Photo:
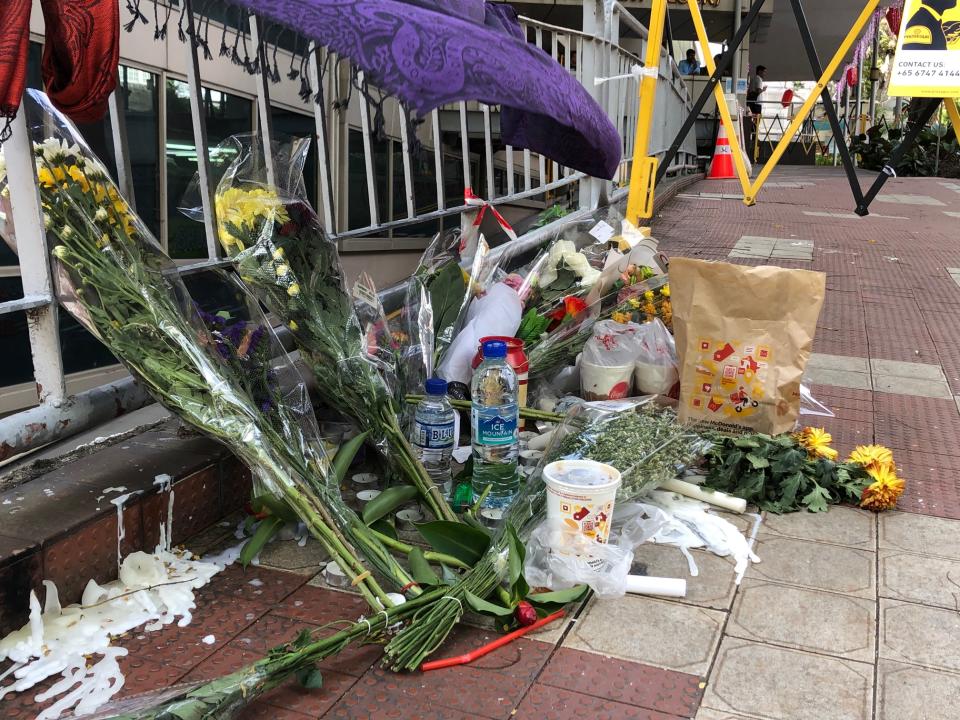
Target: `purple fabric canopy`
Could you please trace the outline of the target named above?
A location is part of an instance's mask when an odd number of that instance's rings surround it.
[[[404,101],[422,115],[441,105],[470,99],[501,107],[501,130],[504,143],[538,152],[564,165],[598,177],[613,178],[621,156],[621,138],[601,108],[571,74],[541,49],[527,42],[512,7],[475,0],[228,0],[232,4],[287,27],[353,61],[373,83]]]

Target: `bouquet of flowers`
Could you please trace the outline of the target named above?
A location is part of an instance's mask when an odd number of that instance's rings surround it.
[[[400,472],[418,488],[431,512],[440,520],[457,520],[454,514],[418,460],[401,427],[402,395],[389,386],[384,375],[390,375],[391,367],[381,367],[368,353],[369,346],[346,287],[336,245],[327,237],[314,211],[304,200],[299,157],[304,147],[278,148],[274,155],[278,178],[284,170],[279,188],[266,183],[263,151],[252,136],[236,136],[228,140],[238,148],[238,155],[219,183],[216,195],[216,210],[220,243],[235,262],[240,276],[267,308],[290,328],[302,356],[316,377],[318,393],[325,404],[353,420],[379,447]]]
[[[171,262],[117,191],[104,168],[85,144],[76,128],[51,105],[44,94],[30,90],[26,106],[32,118],[41,203],[57,266],[58,298],[64,307],[109,348],[156,398],[188,424],[229,446],[252,470],[260,483],[291,506],[374,608],[391,603],[353,547],[358,544],[376,568],[402,588],[410,579],[364,524],[343,504],[322,447],[301,378],[279,347],[255,302],[247,302],[245,322],[229,322],[226,317],[198,312]],[[292,380],[291,390],[281,390],[284,377]],[[268,367],[267,356],[280,358]]]

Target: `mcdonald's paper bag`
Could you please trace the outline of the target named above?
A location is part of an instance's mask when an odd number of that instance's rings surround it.
[[[816,325],[825,295],[824,273],[768,266],[752,267],[675,257],[670,263],[669,272],[676,343],[681,370],[679,420],[724,430],[753,431],[777,434],[793,430],[799,414],[801,379],[812,349]]]

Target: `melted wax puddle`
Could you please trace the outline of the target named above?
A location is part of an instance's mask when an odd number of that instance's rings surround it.
[[[138,551],[130,554],[119,565],[118,579],[102,586],[91,579],[86,586],[80,603],[61,608],[56,586],[51,581],[43,580],[46,593],[43,610],[35,593],[30,594],[30,614],[28,624],[0,640],[0,660],[9,659],[13,664],[0,675],[0,684],[13,675],[12,683],[0,686],[0,701],[9,693],[24,691],[59,673],[63,677],[45,691],[34,696],[37,703],[58,698],[51,706],[38,714],[36,720],[53,720],[72,708],[76,716],[93,713],[122,688],[125,681],[117,660],[129,653],[125,648],[112,646],[110,639],[142,626],[144,631],[153,632],[176,621],[180,628],[190,624],[195,606],[194,590],[208,583],[212,577],[238,558],[243,543],[200,561],[187,551],[174,553],[171,548],[173,498],[172,481],[169,475],[158,475],[154,483],[161,492],[169,491],[168,515],[160,530],[159,542],[153,554]],[[124,536],[123,505],[134,493],[114,497],[111,501],[117,508],[117,544],[118,560]],[[207,635],[200,641],[208,645],[216,644],[215,636]],[[103,492],[124,492],[126,487],[116,487]],[[102,656],[96,663],[87,660],[93,654]]]

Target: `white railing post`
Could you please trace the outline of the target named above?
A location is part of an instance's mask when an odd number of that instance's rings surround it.
[[[118,73],[115,90],[110,94],[108,104],[109,110],[112,144],[114,152],[118,186],[131,209],[136,212],[136,200],[131,168],[127,135],[125,113],[127,104],[122,79]]]
[[[66,394],[61,349],[58,328],[58,306],[54,300],[49,255],[38,185],[32,141],[26,118],[27,109],[23,106],[12,121],[12,135],[4,145],[4,153],[9,181],[10,202],[22,280],[24,299],[43,299],[43,304],[27,310],[29,338],[38,400],[40,404],[58,404],[64,400]]]
[[[594,81],[597,76],[600,65],[599,55],[602,51],[602,43],[595,38],[603,37],[604,19],[602,0],[584,0],[582,28],[583,32],[594,39],[584,39],[578,61],[579,79],[590,95],[596,99],[600,98],[601,94]],[[600,202],[602,193],[601,182],[594,177],[579,183],[579,209],[596,208]]]
[[[265,165],[267,184],[276,188],[276,169],[274,161],[272,141],[272,123],[268,67],[268,57],[266,51],[266,44],[261,42],[262,30],[261,20],[258,16],[251,14],[249,18],[249,27],[252,44],[257,55],[259,71],[255,76],[256,84],[258,128],[263,150],[263,158]]]
[[[203,213],[203,224],[209,260],[219,257],[219,247],[217,225],[206,129],[206,121],[203,90],[200,75],[198,49],[192,40],[195,36],[195,22],[192,6],[192,0],[183,0],[188,30],[187,52],[188,64],[187,78],[189,87],[191,116],[197,157],[198,175],[198,185]]]
[[[331,183],[331,159],[330,142],[327,128],[326,105],[321,69],[320,48],[313,43],[309,43],[307,68],[309,84],[314,95],[313,106],[318,156],[320,191],[320,206],[325,229],[328,234],[335,232],[334,204]]]

